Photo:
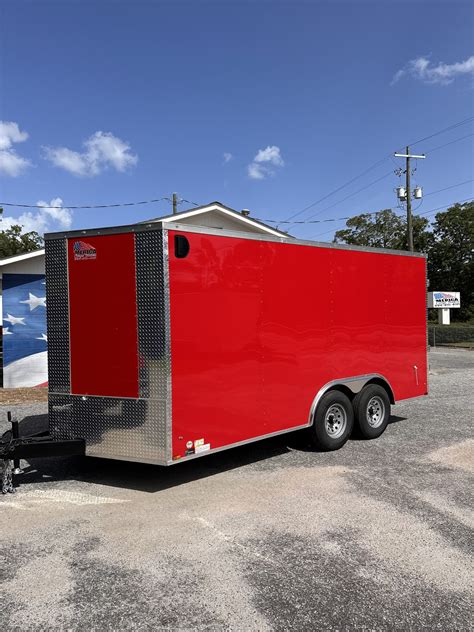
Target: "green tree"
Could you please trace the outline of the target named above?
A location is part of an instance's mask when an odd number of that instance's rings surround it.
[[[22,227],[18,225],[14,225],[7,229],[0,231],[0,258],[26,253],[36,250],[42,247],[43,243],[43,239],[37,232],[33,231],[26,233],[22,233]]]
[[[461,291],[461,309],[452,310],[452,316],[454,320],[467,320],[474,317],[474,201],[462,204],[455,204],[444,212],[437,213],[433,225],[433,241],[428,254],[428,275],[431,291]]]
[[[346,221],[347,228],[336,231],[334,238],[334,243],[344,243],[356,245],[402,250],[407,249],[407,238],[406,219],[396,214],[390,209],[386,209],[373,214],[361,214]],[[432,236],[427,229],[429,223],[428,219],[417,216],[413,216],[413,230],[415,251],[427,252],[431,244]]]

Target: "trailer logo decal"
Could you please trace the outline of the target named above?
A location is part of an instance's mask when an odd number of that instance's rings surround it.
[[[81,241],[75,241],[73,245],[74,256],[74,260],[79,261],[77,260],[92,259],[96,259],[96,249],[91,245],[85,242]]]

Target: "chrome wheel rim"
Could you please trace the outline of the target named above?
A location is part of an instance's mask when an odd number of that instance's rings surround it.
[[[343,406],[339,404],[333,404],[328,409],[325,416],[325,428],[328,435],[332,438],[336,439],[343,435],[347,425],[347,415]]]
[[[373,396],[369,401],[367,405],[366,418],[368,423],[372,428],[376,428],[380,426],[383,422],[385,418],[385,405],[382,399],[377,396]]]

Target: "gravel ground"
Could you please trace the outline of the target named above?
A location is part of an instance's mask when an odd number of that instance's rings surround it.
[[[20,405],[30,403],[43,402],[47,401],[47,387],[36,387],[34,388],[0,388],[0,407],[4,405]]]
[[[0,625],[3,629],[78,629],[335,630],[472,630],[472,497],[473,445],[472,429],[474,354],[468,351],[442,349],[431,353],[431,396],[395,405],[392,422],[378,441],[351,440],[337,453],[319,453],[311,450],[304,434],[287,435],[167,468],[91,459],[53,459],[26,463],[17,495],[0,497],[1,566]],[[46,422],[44,402],[12,409],[33,428]],[[0,407],[0,429],[7,409]]]

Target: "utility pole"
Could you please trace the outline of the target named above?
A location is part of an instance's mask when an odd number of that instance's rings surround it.
[[[177,214],[177,193],[173,193],[172,196],[172,210],[173,214]]]
[[[413,235],[413,225],[412,214],[411,201],[410,178],[410,161],[409,146],[406,146],[406,193],[407,215],[407,233],[408,249],[410,252],[414,252]]]
[[[408,250],[412,252],[414,251],[413,235],[413,225],[411,199],[411,176],[410,159],[415,158],[424,159],[426,155],[410,155],[409,146],[406,146],[406,154],[396,153],[393,155],[396,157],[404,157],[406,160],[406,167],[405,171],[406,177],[406,183],[404,195],[399,193],[399,200],[406,201],[407,211],[407,238]],[[417,186],[415,193],[417,198],[421,197],[421,188]],[[420,193],[418,196],[418,190]]]

